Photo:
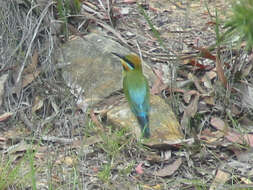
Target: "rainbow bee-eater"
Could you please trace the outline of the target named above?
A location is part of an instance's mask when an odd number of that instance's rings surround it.
[[[150,96],[148,82],[142,71],[142,65],[139,56],[135,55],[136,54],[122,55],[113,52],[113,54],[120,58],[122,66],[123,66],[123,89],[125,96],[128,101],[131,110],[134,114],[136,117],[141,128],[142,134],[145,138],[149,138],[150,136],[149,120],[150,100]]]

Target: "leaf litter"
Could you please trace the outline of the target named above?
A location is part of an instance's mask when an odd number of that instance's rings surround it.
[[[124,190],[140,185],[145,188],[156,189],[193,189],[198,186],[205,187],[211,190],[224,188],[231,184],[231,180],[236,179],[238,187],[252,187],[252,155],[252,151],[248,147],[253,147],[253,137],[249,127],[244,130],[241,126],[242,121],[248,126],[252,126],[253,111],[252,104],[252,63],[242,67],[243,77],[239,80],[239,88],[234,86],[233,77],[229,78],[227,73],[239,68],[234,66],[242,64],[239,59],[230,66],[230,56],[228,47],[224,47],[223,57],[218,58],[217,51],[207,49],[215,43],[214,22],[208,15],[205,7],[201,2],[191,3],[184,1],[176,3],[169,1],[152,1],[141,4],[163,40],[163,44],[169,44],[167,49],[160,47],[157,36],[154,36],[149,26],[138,10],[137,1],[125,1],[115,3],[109,8],[115,9],[115,15],[108,14],[106,1],[96,2],[92,1],[82,2],[85,15],[100,27],[107,31],[107,35],[119,41],[137,52],[137,48],[133,45],[137,39],[140,45],[143,56],[153,65],[160,63],[177,68],[177,75],[173,72],[165,76],[162,70],[154,70],[158,78],[152,88],[152,94],[162,94],[168,102],[176,102],[173,107],[181,122],[181,126],[185,131],[186,140],[195,137],[191,144],[183,140],[175,145],[156,150],[151,154],[149,149],[141,147],[135,139],[128,135],[120,136],[120,142],[114,141],[106,144],[104,136],[105,132],[112,140],[116,138],[112,127],[105,131],[103,121],[100,117],[99,112],[90,114],[93,125],[83,119],[84,115],[78,111],[78,106],[73,110],[69,108],[73,100],[71,96],[65,97],[57,84],[44,78],[46,82],[45,86],[38,86],[38,76],[43,77],[39,57],[44,55],[35,48],[31,58],[31,63],[24,68],[22,78],[22,84],[13,84],[14,93],[26,97],[22,101],[22,105],[28,105],[30,111],[24,112],[25,117],[20,121],[14,122],[9,119],[17,117],[15,109],[11,109],[13,105],[8,105],[9,109],[1,110],[0,148],[2,157],[0,171],[3,161],[9,156],[15,164],[21,159],[25,159],[27,153],[35,152],[36,170],[41,172],[36,175],[37,181],[40,186],[47,186],[47,182],[38,179],[45,179],[47,175],[48,162],[52,163],[51,174],[52,185],[56,188],[61,186],[67,178],[72,181],[68,174],[76,170],[81,179],[87,178],[89,182],[79,183],[90,188],[115,189],[119,186]],[[219,1],[209,5],[212,9],[210,14],[214,15],[214,7],[224,11],[226,5],[225,1]],[[228,111],[238,105],[243,109],[233,112],[233,117],[228,116]],[[115,28],[109,25],[115,18],[119,20]],[[7,81],[1,79],[1,95],[4,90],[3,85]],[[200,112],[201,105],[205,102],[204,112]],[[88,136],[83,135],[83,126],[88,126],[85,132]],[[179,81],[189,81],[179,87]],[[75,124],[70,118],[78,119],[79,123]],[[198,132],[197,136],[192,134],[191,128]],[[36,92],[32,101],[29,94]],[[122,163],[127,169],[118,169]],[[49,94],[55,95],[52,99],[48,99]],[[122,180],[126,181],[124,186],[120,186]],[[135,35],[124,35],[127,31]],[[29,93],[21,94],[25,88]],[[105,166],[110,166],[109,175],[107,170]],[[49,119],[46,123],[39,120]],[[43,88],[43,93],[37,89]],[[167,152],[163,157],[163,152]]]

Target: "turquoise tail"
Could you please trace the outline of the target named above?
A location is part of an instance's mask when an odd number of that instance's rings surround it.
[[[137,116],[137,118],[138,122],[141,127],[141,129],[143,137],[148,138],[150,137],[150,132],[149,123],[149,119],[148,115],[144,114],[146,115],[139,116],[141,115]]]

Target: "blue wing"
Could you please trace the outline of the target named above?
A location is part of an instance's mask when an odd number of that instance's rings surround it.
[[[142,115],[143,114],[142,112],[148,113],[149,107],[146,101],[145,100],[147,97],[147,91],[145,86],[140,87],[142,88],[134,89],[130,89],[129,92],[129,97],[131,100],[131,104],[132,102],[133,109],[132,111],[138,115]]]
[[[147,138],[150,137],[149,121],[149,117],[148,113],[149,109],[149,99],[148,90],[146,85],[145,85],[140,88],[129,90],[129,96],[131,100],[131,104],[130,106],[133,113],[135,114],[139,124],[140,124],[141,130],[143,134],[143,136]]]
[[[148,138],[150,136],[149,121],[149,115],[148,113],[150,108],[149,101],[149,90],[148,83],[146,79],[143,75],[136,77],[136,75],[134,76],[129,76],[129,75],[125,78],[124,79],[123,84],[124,88],[124,92],[128,100],[130,107],[132,111],[135,115],[141,128],[143,135]]]

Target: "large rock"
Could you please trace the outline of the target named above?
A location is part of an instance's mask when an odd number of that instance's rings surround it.
[[[124,55],[130,53],[128,49],[125,48],[118,43],[107,37],[93,33],[84,37],[84,39],[77,37],[64,44],[62,48],[60,49],[58,57],[58,63],[63,69],[63,76],[66,83],[77,93],[83,92],[86,102],[91,103],[96,103],[101,100],[108,96],[112,93],[122,88],[122,67],[118,58],[112,55],[111,52],[116,52]],[[144,72],[151,84],[155,77],[153,73],[150,68],[144,62]]]

